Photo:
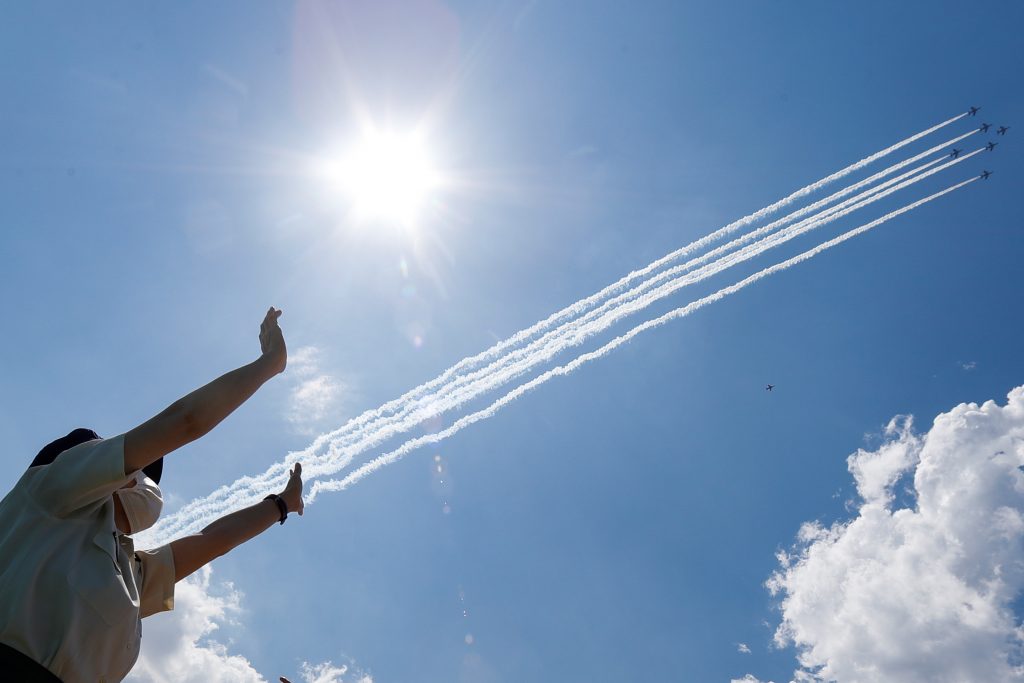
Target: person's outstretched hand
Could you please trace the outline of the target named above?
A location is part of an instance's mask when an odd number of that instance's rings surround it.
[[[301,463],[296,462],[294,467],[290,472],[290,478],[284,490],[280,495],[287,505],[289,512],[296,512],[301,516],[304,511],[304,505],[302,494]]]
[[[283,334],[278,324],[278,318],[283,314],[281,310],[270,307],[260,327],[259,339],[262,353],[261,360],[271,374],[278,374],[283,372],[287,364],[287,352]]]

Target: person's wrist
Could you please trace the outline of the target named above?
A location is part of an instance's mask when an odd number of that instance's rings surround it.
[[[298,501],[293,499],[294,497],[287,490],[280,493],[279,495],[286,505],[288,509],[289,513],[293,512],[298,510]]]
[[[267,381],[283,371],[280,367],[280,363],[275,361],[272,357],[264,353],[256,360],[254,364],[258,370],[263,381]]]
[[[283,496],[276,494],[269,494],[263,501],[269,501],[273,503],[278,514],[278,522],[283,525],[291,509]]]

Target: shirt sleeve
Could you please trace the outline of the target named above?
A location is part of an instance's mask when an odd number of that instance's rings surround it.
[[[175,570],[172,549],[169,544],[150,550],[144,550],[136,551],[135,556],[141,571],[139,584],[140,588],[140,617],[145,617],[164,611],[172,610],[174,606]]]
[[[58,516],[65,516],[79,509],[107,498],[130,479],[124,472],[124,434],[107,439],[92,440],[73,447],[63,452],[50,464],[30,468],[30,472],[35,470],[28,485],[32,497],[45,509]]]

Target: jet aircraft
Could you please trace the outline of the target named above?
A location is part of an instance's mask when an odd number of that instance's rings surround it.
[[[957,158],[962,151],[961,149],[954,148],[951,152],[950,154],[954,159]]]
[[[976,107],[973,106],[969,107],[969,112],[968,112],[970,116],[975,116],[978,111],[979,111],[981,107]]]
[[[1009,128],[1008,126],[1001,126],[997,129],[997,133],[1000,135],[1005,135]]]
[[[772,391],[775,385],[769,384],[767,385],[766,386],[766,391]]]
[[[988,178],[992,173],[984,169],[980,177],[983,180],[987,180]]]
[[[987,151],[993,151],[995,147],[996,147],[998,143],[995,143],[991,141],[987,143],[986,148]]]
[[[991,126],[991,124],[986,123],[982,123],[979,129],[983,133],[988,131]]]

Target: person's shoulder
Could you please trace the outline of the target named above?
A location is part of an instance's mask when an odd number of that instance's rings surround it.
[[[106,439],[95,439],[78,444],[62,452],[49,464],[30,467],[23,480],[25,490],[29,497],[52,514],[64,518],[83,508],[93,507],[108,497],[129,479],[124,472],[123,446],[124,434]]]
[[[28,467],[22,474],[12,487],[9,493],[22,492],[26,492],[29,488],[32,482],[42,476],[45,476],[46,468],[50,465],[38,465]]]
[[[22,517],[33,512],[44,513],[31,494],[33,483],[45,474],[46,464],[28,468],[0,501],[0,523],[8,523],[12,516]]]

